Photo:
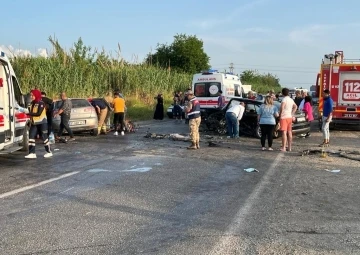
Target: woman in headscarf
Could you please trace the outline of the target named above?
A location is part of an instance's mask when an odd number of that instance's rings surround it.
[[[164,116],[164,110],[163,101],[163,97],[161,93],[156,97],[154,98],[157,99],[157,103],[156,108],[154,115],[154,119],[157,120],[163,120]]]
[[[35,153],[35,139],[38,133],[40,134],[42,139],[44,143],[46,154],[43,156],[46,158],[52,157],[52,153],[50,147],[48,136],[47,118],[45,104],[42,100],[42,96],[40,91],[36,89],[30,91],[32,101],[30,107],[29,114],[31,121],[31,126],[29,132],[29,154],[24,158],[33,159],[37,157]]]

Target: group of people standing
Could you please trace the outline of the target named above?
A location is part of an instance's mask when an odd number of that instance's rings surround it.
[[[49,135],[53,133],[52,126],[52,118],[59,115],[61,119],[59,132],[56,137],[57,141],[61,137],[63,130],[66,129],[71,139],[75,140],[71,129],[69,126],[69,121],[72,107],[71,102],[67,97],[65,92],[62,92],[60,96],[62,101],[61,105],[59,109],[55,114],[53,111],[53,100],[47,97],[45,92],[41,92],[41,91],[37,89],[30,90],[30,95],[31,101],[28,109],[19,107],[19,112],[24,112],[30,117],[29,128],[29,154],[24,157],[28,159],[33,159],[37,158],[36,151],[36,139],[39,135],[43,141],[45,149],[45,153],[43,157],[48,158],[53,156],[52,152],[50,148],[50,144]]]
[[[277,122],[276,118],[280,119],[278,128],[282,133],[282,143],[280,151],[292,151],[292,124],[295,120],[294,114],[298,110],[302,111],[305,115],[306,121],[310,122],[314,120],[312,104],[312,98],[304,91],[296,91],[297,97],[293,100],[289,95],[289,89],[285,88],[282,91],[283,99],[281,102],[280,109],[274,105],[273,100],[271,96],[266,96],[264,104],[260,108],[258,119],[262,134],[261,140],[262,150],[266,150],[265,143],[268,138],[268,150],[272,150],[273,137],[273,133]],[[332,112],[333,102],[330,96],[329,90],[323,91],[324,104],[322,122],[323,142],[320,146],[328,145],[330,137],[329,130],[329,124],[332,119]]]
[[[30,93],[31,102],[28,108],[23,108],[18,106],[19,111],[25,113],[30,117],[29,128],[29,154],[24,157],[28,159],[33,159],[37,158],[35,149],[36,147],[36,138],[40,137],[43,141],[46,153],[44,155],[45,159],[54,156],[50,148],[50,139],[53,134],[52,121],[53,117],[60,116],[60,125],[58,133],[54,137],[57,142],[61,141],[64,128],[70,137],[70,141],[75,140],[73,133],[69,125],[69,123],[71,116],[72,105],[71,101],[63,91],[60,95],[61,101],[60,107],[54,112],[54,104],[53,100],[46,96],[46,93],[34,88]],[[113,99],[109,94],[105,97],[105,101],[89,99],[90,103],[95,109],[98,115],[98,132],[101,133],[106,134],[108,120],[110,111],[114,111],[114,119],[115,135],[116,137],[119,133],[123,136],[126,128],[125,119],[125,115],[126,109],[125,100],[119,91],[115,91]]]
[[[91,104],[95,109],[97,113],[98,117],[98,134],[102,134],[107,135],[107,126],[109,125],[111,112],[113,112],[114,135],[117,136],[120,134],[125,136],[126,127],[125,116],[127,108],[126,107],[126,102],[123,96],[118,89],[114,93],[114,97],[112,97],[112,92],[108,92],[107,96],[103,99],[97,98],[99,99],[95,99],[90,96],[89,100]]]

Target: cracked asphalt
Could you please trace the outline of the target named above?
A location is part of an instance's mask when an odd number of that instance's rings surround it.
[[[158,121],[140,122],[138,132],[115,138],[112,134],[97,137],[77,136],[75,142],[53,145],[54,157],[50,159],[39,157],[45,152],[41,146],[37,147],[38,160],[25,160],[22,152],[0,156],[0,254],[9,255],[32,254],[264,254],[360,254],[360,161],[339,157],[331,151],[346,150],[359,150],[360,133],[353,131],[332,131],[331,145],[328,157],[322,159],[319,154],[300,157],[300,152],[306,149],[318,149],[322,139],[315,122],[311,138],[295,138],[293,152],[260,151],[260,140],[249,137],[242,137],[237,141],[212,137],[216,141],[221,141],[220,147],[209,147],[204,132],[201,139],[201,149],[196,151],[186,151],[187,142],[159,139],[143,138],[147,132],[162,134],[177,133],[188,133],[187,125],[166,120]],[[245,172],[244,168],[256,168],[259,172]],[[280,148],[280,138],[275,143],[274,148]],[[329,170],[341,170],[335,174]]]

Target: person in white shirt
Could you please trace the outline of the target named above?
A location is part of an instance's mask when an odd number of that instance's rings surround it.
[[[302,111],[304,107],[305,102],[305,98],[308,94],[306,91],[302,91],[302,100],[298,108],[299,108],[300,111]]]
[[[280,129],[282,132],[282,144],[281,151],[286,151],[286,145],[288,145],[288,151],[291,151],[292,145],[292,130],[293,116],[297,110],[297,106],[292,98],[289,97],[289,89],[285,88],[281,90],[284,97],[281,103],[279,116],[280,114]]]
[[[242,119],[245,109],[244,105],[245,106],[244,102],[240,102],[240,104],[231,106],[226,112],[225,118],[226,116],[226,121],[228,132],[228,138],[238,138],[239,136],[239,121]]]

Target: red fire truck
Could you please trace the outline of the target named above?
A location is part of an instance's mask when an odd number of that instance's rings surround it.
[[[334,126],[347,126],[352,125],[360,127],[360,59],[344,59],[343,51],[335,51],[335,54],[327,54],[325,55],[321,65],[320,72],[318,75],[316,84],[317,88],[317,94],[319,97],[319,104],[318,111],[319,125],[321,128],[322,122],[323,100],[322,91],[329,88],[331,97],[334,101],[333,110],[333,118],[330,125],[333,129]]]

